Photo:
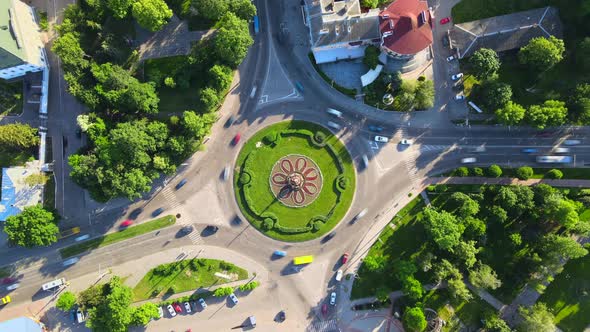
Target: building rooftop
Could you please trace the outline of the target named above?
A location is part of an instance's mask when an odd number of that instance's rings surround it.
[[[2,0],[0,3],[0,69],[13,67],[24,63],[25,62],[41,66],[42,64],[41,49],[43,46],[40,39],[38,26],[36,22],[32,8],[19,0]]]
[[[526,45],[532,38],[539,37],[548,37],[553,35],[559,38],[562,36],[562,27],[557,8],[553,7],[545,7],[475,21],[457,24],[450,30],[451,47],[456,49],[460,58],[467,57],[480,48],[489,48],[499,52],[516,49]]]
[[[39,185],[29,186],[25,180],[28,176],[39,173],[39,167],[29,162],[27,166],[21,166],[6,168],[2,169],[2,182],[0,209],[0,221],[4,221],[10,216],[17,215],[26,207],[35,205],[41,203],[42,199],[43,185]]]
[[[432,25],[432,18],[426,1],[414,0],[397,0],[380,13],[380,30],[383,37],[383,46],[398,54],[415,54],[429,46],[433,42]]]
[[[0,331],[8,331],[29,332],[40,332],[44,331],[44,325],[28,317],[19,317],[17,318],[2,322],[0,322]]]

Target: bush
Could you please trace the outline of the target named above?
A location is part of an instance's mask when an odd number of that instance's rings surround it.
[[[487,171],[488,171],[488,175],[492,177],[500,177],[502,174],[502,170],[500,167],[500,166],[494,164],[489,167]]]
[[[436,190],[436,185],[430,185],[427,187],[427,191],[430,192],[435,192]]]
[[[469,171],[467,167],[459,167],[454,171],[454,175],[460,177],[465,177],[469,175]]]
[[[232,287],[219,287],[221,288],[217,288],[213,293],[213,296],[218,297],[222,297],[230,295],[234,291]]]
[[[251,182],[251,176],[249,172],[245,171],[244,171],[240,174],[239,181],[238,179],[239,184],[243,186]]]
[[[441,185],[436,185],[435,188],[435,192],[440,193],[446,192],[448,189],[448,185],[444,184],[439,184]]]
[[[261,282],[255,281],[252,282],[249,282],[245,284],[239,286],[240,291],[244,292],[253,290],[259,286]]]
[[[327,142],[325,133],[324,133],[320,131],[316,131],[311,137],[311,141],[313,145],[320,148],[325,146]]]
[[[266,230],[267,231],[272,229],[274,225],[274,220],[270,218],[265,218],[262,223],[262,229]]]
[[[350,184],[350,180],[345,176],[341,174],[341,175],[338,176],[335,181],[335,186],[339,193],[345,191]]]
[[[518,168],[516,172],[518,178],[522,180],[527,180],[532,177],[533,173],[533,169],[532,168],[527,166],[523,166],[523,167]]]
[[[275,223],[274,228],[274,230],[285,234],[292,234],[303,233],[307,232],[311,230],[311,226],[303,227],[286,227],[279,224],[281,223]]]
[[[317,220],[317,221],[312,222],[312,230],[315,232],[319,231],[324,225],[325,224],[321,221]]]
[[[563,176],[563,172],[557,169],[552,169],[546,173],[546,177],[552,179],[561,179]]]
[[[280,140],[280,133],[273,131],[264,137],[264,142],[268,145],[276,146]]]
[[[479,177],[483,176],[483,170],[480,168],[478,167],[476,167],[472,169],[472,174],[475,176],[479,176]]]

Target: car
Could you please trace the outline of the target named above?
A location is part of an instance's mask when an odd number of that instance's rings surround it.
[[[383,127],[378,126],[374,125],[369,125],[368,128],[370,131],[379,133],[379,132],[383,131]]]
[[[86,316],[82,310],[80,309],[79,308],[76,312],[77,322],[80,323],[84,322],[86,320]]]
[[[194,231],[194,227],[192,225],[188,225],[183,227],[182,227],[179,232],[181,236],[184,236],[189,234]]]
[[[365,216],[368,211],[368,209],[366,208],[362,210],[354,217],[354,221],[356,221],[360,219]]]
[[[471,152],[476,153],[482,153],[486,151],[486,150],[485,146],[478,146],[474,148],[471,151]]]
[[[228,180],[231,173],[231,169],[230,165],[226,165],[226,167],[224,169],[223,176],[223,180],[226,181]]]
[[[326,303],[325,302],[322,306],[321,311],[324,316],[326,315],[328,311],[328,307]]]
[[[241,134],[239,133],[237,133],[234,137],[232,141],[232,142],[233,145],[237,145],[239,142],[241,138]]]
[[[442,18],[440,21],[440,24],[443,25],[448,23],[452,20],[451,19],[450,17],[444,17],[446,18]]]
[[[2,285],[3,284],[9,284],[15,282],[17,279],[16,278],[6,277],[1,280]]]
[[[457,82],[453,85],[452,89],[453,91],[462,92],[463,92],[464,88],[464,84],[461,82]]]
[[[234,293],[231,293],[229,296],[230,299],[233,304],[236,305],[238,304],[238,299],[235,295]]]
[[[187,179],[182,179],[175,187],[176,190],[178,190],[184,186],[188,181]]]
[[[462,164],[474,163],[476,162],[476,158],[472,157],[468,157],[466,158],[462,158],[461,161]]]
[[[70,320],[74,322],[76,321],[76,309],[72,309],[71,311],[70,309]]]
[[[532,148],[525,148],[524,150],[523,148],[521,152],[524,153],[529,153],[527,154],[534,153],[535,153],[539,150]]]
[[[203,298],[199,298],[198,301],[202,308],[203,309],[207,308],[207,305],[204,299]]]
[[[184,302],[184,306],[186,313],[190,313],[192,312],[191,307],[189,303],[190,302]]]
[[[167,308],[168,311],[171,317],[175,317],[177,314],[175,310],[173,309],[172,305],[168,305]]]
[[[346,264],[349,258],[349,254],[348,253],[344,253],[341,258],[341,264]]]
[[[74,264],[78,262],[79,260],[78,256],[73,258],[68,259],[64,261],[63,262],[63,266],[69,266]]]
[[[381,136],[375,136],[374,139],[376,142],[380,142],[387,143],[389,139],[387,137]]]
[[[159,208],[157,209],[152,212],[152,216],[155,217],[161,214],[164,210],[164,208]]]
[[[120,228],[126,228],[132,225],[133,223],[134,222],[130,219],[128,219],[124,221],[120,224]]]
[[[554,152],[557,153],[568,153],[570,152],[570,148],[558,147],[559,148],[555,148]]]
[[[442,38],[442,42],[445,47],[448,47],[450,43],[449,44],[449,39],[447,35],[446,35]]]
[[[581,141],[579,140],[572,139],[570,140],[565,140],[563,143],[564,145],[569,146],[577,145],[581,144]]]
[[[281,321],[281,322],[286,320],[286,314],[284,310],[281,310],[278,314],[278,320]]]
[[[11,298],[10,296],[6,296],[0,299],[0,305],[5,305],[11,302]]]
[[[342,270],[338,270],[336,274],[335,280],[339,282],[340,281],[341,281],[343,275],[343,271]]]
[[[205,232],[206,232],[210,234],[213,234],[217,232],[219,228],[216,226],[212,225],[208,225],[207,227],[206,225]]]
[[[176,303],[173,303],[174,310],[178,313],[182,313],[182,309],[180,305],[179,304],[175,302]]]
[[[230,115],[230,116],[226,122],[224,126],[226,128],[230,127],[235,121],[235,119],[234,115]]]
[[[7,291],[11,291],[16,289],[20,287],[20,284],[18,283],[14,283],[14,284],[7,286],[6,289]]]
[[[411,145],[413,142],[410,140],[406,139],[402,139],[400,142],[401,145]]]
[[[454,99],[457,101],[465,100],[466,96],[465,98],[465,95],[461,94],[456,94],[458,95],[455,95]]]
[[[158,312],[159,318],[163,318],[164,314],[164,312],[162,308],[163,307],[158,307]]]
[[[327,126],[337,130],[340,130],[341,128],[342,127],[338,124],[334,122],[330,121],[328,121]]]
[[[273,253],[274,256],[283,257],[284,257],[288,254],[284,251],[279,250],[275,250]]]
[[[369,163],[369,161],[367,155],[363,155],[362,157],[363,165],[366,169],[368,167]]]
[[[454,55],[452,55],[446,58],[447,62],[450,62],[456,59]]]
[[[456,81],[463,77],[463,73],[458,73],[453,75],[452,74],[451,79],[454,81]]]
[[[336,292],[332,292],[330,295],[330,305],[335,305],[336,303]]]
[[[323,243],[327,242],[333,238],[335,236],[336,232],[332,232],[330,233],[323,238],[322,241]]]
[[[329,114],[339,118],[343,117],[342,116],[342,112],[339,111],[332,108],[327,108],[326,112]]]

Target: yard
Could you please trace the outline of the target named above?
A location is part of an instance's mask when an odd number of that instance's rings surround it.
[[[23,81],[18,81],[9,83],[5,81],[0,79],[0,116],[13,115],[17,115],[23,113]]]
[[[135,287],[133,290],[133,296],[135,301],[139,301],[164,295],[169,295],[182,292],[215,286],[232,281],[244,280],[249,277],[247,271],[233,264],[224,261],[212,259],[196,259],[189,259],[161,265],[149,271]],[[228,280],[214,275],[218,272],[230,276],[230,280]]]
[[[425,297],[423,304],[425,308],[429,308],[435,310],[438,314],[440,318],[448,323],[442,329],[443,332],[452,332],[462,330],[461,325],[467,326],[467,330],[474,331],[482,327],[482,320],[489,314],[495,312],[495,309],[476,295],[472,293],[473,299],[468,302],[453,300],[447,290],[443,289],[442,290],[432,291],[428,293]]]

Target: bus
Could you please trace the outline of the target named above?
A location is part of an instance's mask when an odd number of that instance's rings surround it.
[[[45,291],[53,289],[53,288],[61,286],[65,284],[66,282],[65,278],[61,278],[50,282],[46,283],[42,285],[42,289]]]
[[[539,163],[571,163],[572,161],[572,157],[570,156],[538,156],[535,160]]]
[[[255,15],[253,19],[254,30],[255,34],[258,34],[259,32],[259,20],[257,15]]]
[[[293,264],[295,265],[299,265],[308,264],[312,262],[313,262],[314,257],[311,255],[307,255],[309,256],[303,256],[295,257],[293,260]]]

